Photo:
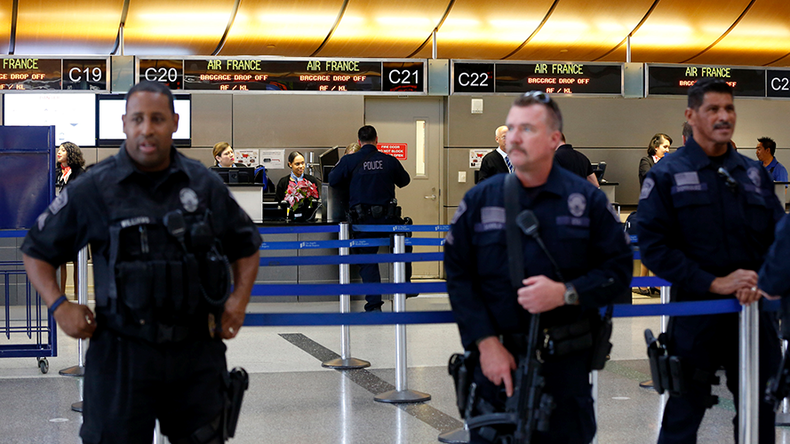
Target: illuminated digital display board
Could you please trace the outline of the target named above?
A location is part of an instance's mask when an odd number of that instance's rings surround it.
[[[723,80],[733,87],[735,96],[754,97],[766,97],[766,69],[759,69],[737,68],[722,66],[689,65],[677,66],[662,66],[648,65],[647,76],[648,95],[687,95],[688,88],[701,78],[718,78]]]
[[[323,92],[371,92],[424,93],[426,84],[425,77],[425,63],[421,61],[385,61],[341,59],[337,60],[309,59],[294,60],[288,59],[279,60],[248,58],[210,58],[206,59],[140,59],[138,66],[138,80],[147,80],[165,83],[172,89],[195,90],[244,91],[300,91]]]
[[[768,70],[766,79],[767,87],[766,89],[767,97],[774,98],[786,98],[790,97],[790,71],[784,70]]]
[[[477,63],[455,62],[453,66],[453,93],[499,93],[522,92],[534,90],[557,94],[577,94],[616,95],[622,94],[622,68],[620,64],[554,63]]]
[[[13,90],[17,91],[30,90],[83,90],[102,91],[107,90],[107,72],[108,64],[106,58],[98,59],[81,58],[77,59],[43,58],[2,57],[0,61],[0,90]]]

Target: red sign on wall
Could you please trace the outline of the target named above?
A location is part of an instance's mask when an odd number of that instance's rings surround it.
[[[400,160],[407,160],[407,143],[386,143],[384,144],[378,144],[377,147],[379,151],[384,153],[389,154]]]

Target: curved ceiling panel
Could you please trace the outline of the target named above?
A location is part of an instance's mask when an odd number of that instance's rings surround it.
[[[464,58],[469,59],[501,59],[519,47],[539,25],[555,0],[540,0],[525,2],[514,0],[497,2],[494,8],[491,3],[478,0],[456,0],[447,17],[437,32],[437,54],[439,58],[452,59]],[[432,57],[432,41],[428,43],[417,55],[425,58]]]
[[[713,47],[699,56],[688,61],[690,63],[721,64],[723,59],[728,64],[762,66],[778,60],[790,53],[790,11],[786,0],[761,0],[755,2],[737,25]]]
[[[544,25],[525,46],[508,59],[513,60],[554,60],[587,61],[596,59],[611,51],[623,42],[625,38],[639,23],[653,4],[653,0],[633,0],[620,2],[603,8],[600,3],[586,0],[560,0]]]
[[[347,8],[339,24],[325,46],[314,55],[324,57],[407,57],[420,47],[431,34],[446,12],[452,0],[379,0],[366,2],[356,1],[349,1]]]
[[[694,57],[721,38],[747,8],[751,0],[705,1],[694,2],[686,0],[661,0],[645,22],[634,33],[631,39],[632,61],[637,62],[670,63],[681,63]]]
[[[234,0],[193,0],[186,2],[175,0],[135,0],[130,2],[124,33],[125,55],[209,55],[214,51],[221,40],[234,9]]]
[[[309,56],[318,48],[330,33],[343,7],[343,0],[303,0],[287,1],[259,0],[246,0],[241,3],[220,55],[273,55],[297,57]]]
[[[120,25],[123,7],[123,0],[78,0],[66,2],[19,2],[14,53],[18,55],[62,55],[70,54],[93,55],[98,54],[109,55],[114,47]],[[13,1],[2,1],[0,12],[0,29],[10,29],[11,14]],[[1,41],[7,41],[6,36],[0,36]]]
[[[8,54],[9,48],[12,17],[12,10],[13,0],[0,0],[0,54]]]

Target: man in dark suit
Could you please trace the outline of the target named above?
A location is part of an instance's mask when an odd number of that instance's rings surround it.
[[[498,144],[498,148],[490,152],[483,157],[481,164],[478,181],[480,182],[487,178],[500,173],[510,173],[511,169],[508,165],[507,155],[505,151],[506,135],[508,130],[506,126],[499,126],[495,132],[495,139]]]

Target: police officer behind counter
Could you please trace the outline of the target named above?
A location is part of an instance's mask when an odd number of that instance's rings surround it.
[[[523,250],[512,253],[524,256],[524,279],[521,288],[513,288],[510,277],[505,204],[506,180],[514,175],[497,175],[477,185],[465,195],[454,217],[445,243],[445,264],[449,297],[465,351],[479,351],[479,364],[474,371],[475,397],[471,417],[503,410],[508,396],[514,393],[512,372],[525,348],[525,338],[532,314],[541,314],[540,327],[560,349],[556,334],[564,326],[575,325],[581,328],[565,345],[578,345],[577,350],[561,355],[542,350],[545,391],[553,395],[556,406],[550,414],[548,431],[532,435],[534,443],[590,443],[596,430],[589,378],[592,351],[589,339],[597,333],[590,327],[599,320],[598,309],[626,292],[632,275],[632,254],[619,222],[614,216],[604,194],[589,182],[558,166],[554,159],[555,149],[561,141],[562,117],[557,104],[544,93],[532,91],[514,101],[507,117],[507,150],[517,178],[518,211],[531,210],[539,222],[539,234],[548,252],[556,261],[556,268],[535,239],[522,235]],[[498,425],[494,430],[474,429],[470,431],[472,443],[505,442],[513,431]]]
[[[65,333],[75,338],[91,338],[86,363],[83,423],[80,434],[84,443],[151,443],[156,418],[172,443],[222,443],[227,374],[223,339],[235,338],[241,328],[258,268],[260,237],[256,228],[215,174],[177,151],[171,142],[178,123],[169,89],[160,83],[142,82],[128,91],[123,126],[127,138],[116,155],[96,165],[59,195],[31,228],[21,248],[28,276]],[[87,306],[66,301],[55,280],[55,267],[73,258],[88,243],[93,253],[96,301],[95,316]],[[229,294],[231,273],[234,289]]]
[[[360,150],[352,154],[343,156],[329,175],[329,186],[348,190],[349,200],[349,222],[356,224],[401,224],[400,209],[395,198],[395,186],[402,188],[410,183],[410,177],[396,157],[377,151],[377,132],[373,126],[367,125],[358,129],[358,141],[361,146]],[[359,264],[359,273],[364,283],[381,283],[379,264]],[[381,311],[382,301],[381,295],[366,295],[365,311]],[[375,254],[379,247],[361,247],[352,249],[354,254]],[[354,234],[354,238],[380,238],[382,233],[367,233],[359,232]]]
[[[775,195],[771,178],[761,164],[738,153],[731,144],[736,118],[732,88],[722,80],[700,79],[688,90],[688,106],[684,115],[693,129],[693,137],[687,140],[683,149],[671,154],[648,172],[641,191],[639,205],[639,241],[643,263],[658,276],[671,282],[672,301],[696,301],[736,297],[745,306],[760,299],[757,273],[774,238],[774,227],[783,212]],[[738,347],[738,313],[670,317],[665,345],[669,356],[679,357],[686,390],[678,395],[671,394],[664,411],[659,443],[694,443],[706,409],[712,405],[711,386],[717,369],[724,365],[728,388],[733,393],[737,407],[739,370]],[[760,318],[760,387],[766,387],[767,378],[775,372],[779,361],[779,345],[776,327],[771,315],[762,312]],[[774,417],[771,404],[762,401],[759,405],[759,443],[774,443]]]

